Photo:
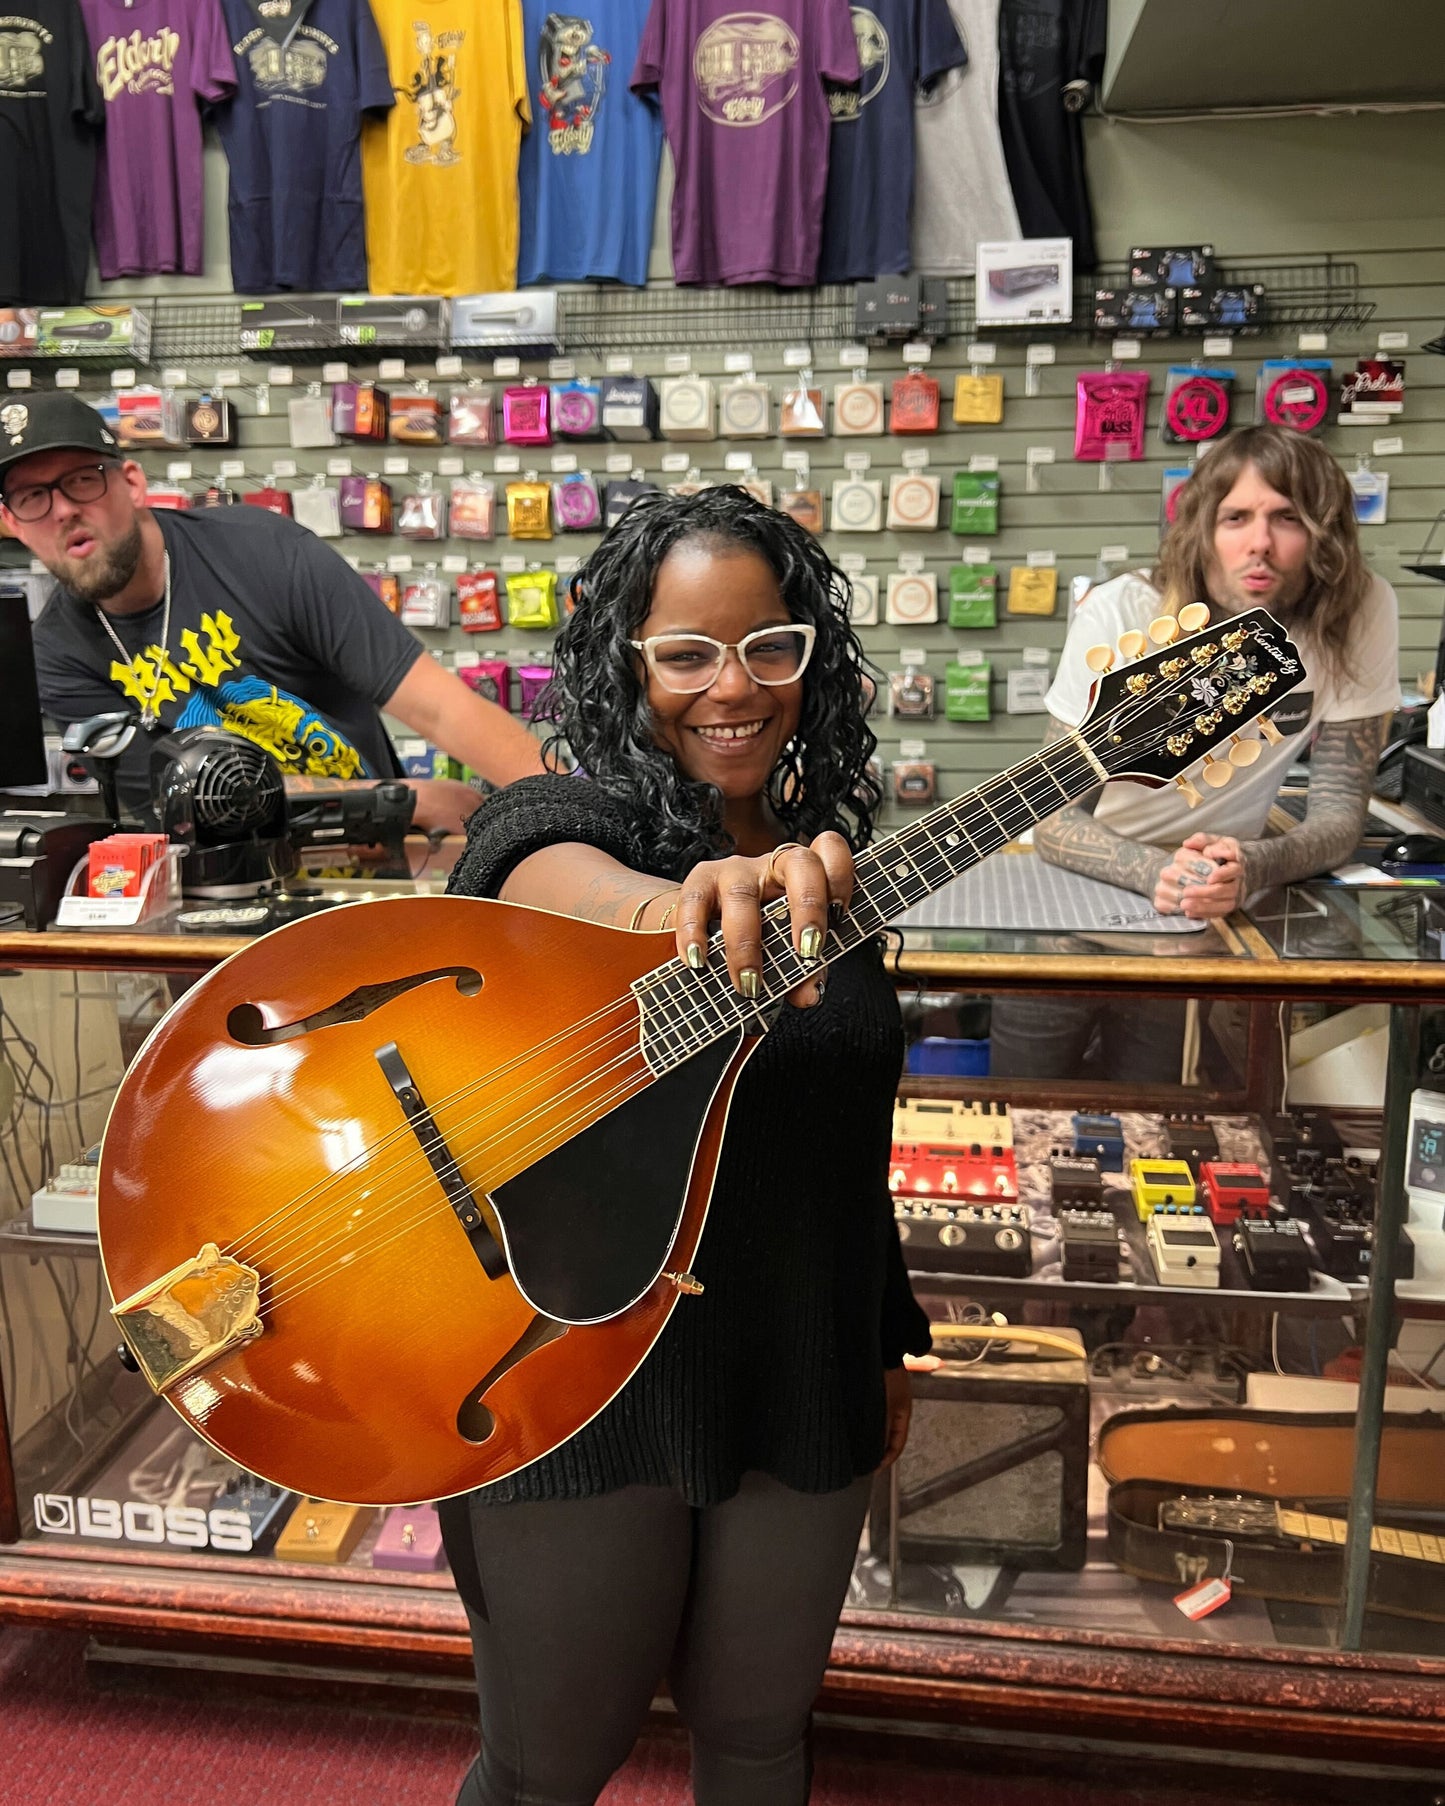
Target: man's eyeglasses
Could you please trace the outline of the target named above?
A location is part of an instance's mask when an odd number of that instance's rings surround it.
[[[797,624],[784,627],[762,627],[732,645],[698,633],[673,632],[627,642],[643,654],[649,669],[665,689],[678,693],[694,693],[706,690],[718,680],[729,652],[735,652],[748,677],[761,686],[776,686],[798,680],[806,669],[814,647],[816,628],[810,624]]]
[[[118,467],[115,463],[97,463],[72,469],[51,483],[25,485],[3,494],[4,504],[16,519],[24,521],[39,521],[51,511],[53,495],[56,490],[73,503],[80,504],[97,501],[105,495],[110,473]]]

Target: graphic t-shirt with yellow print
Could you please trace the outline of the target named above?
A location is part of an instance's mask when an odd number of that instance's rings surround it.
[[[373,11],[386,53],[397,103],[386,119],[369,119],[363,129],[363,165],[370,286],[373,293],[452,295],[509,290],[515,286],[519,226],[517,172],[521,132],[530,119],[519,0],[373,0]]]

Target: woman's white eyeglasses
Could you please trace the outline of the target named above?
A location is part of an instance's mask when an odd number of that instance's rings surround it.
[[[705,691],[718,680],[729,652],[735,652],[747,676],[762,687],[782,685],[800,679],[812,656],[817,630],[811,623],[757,629],[733,645],[699,633],[673,632],[627,642],[642,654],[650,671],[666,689],[680,694]]]

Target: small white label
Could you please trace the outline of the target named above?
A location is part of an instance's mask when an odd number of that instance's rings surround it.
[[[244,477],[247,471],[243,460],[222,460],[219,465],[219,474],[222,479],[238,479]]]
[[[405,381],[407,373],[406,361],[401,358],[387,358],[380,360],[378,367],[378,376],[381,381]]]
[[[574,380],[577,374],[575,360],[569,357],[556,357],[549,360],[548,365],[549,379],[560,382]]]
[[[1127,562],[1129,555],[1128,547],[1124,545],[1107,545],[1100,548],[1099,558],[1101,562],[1106,564]]]
[[[690,455],[685,452],[670,452],[662,454],[660,461],[662,471],[670,473],[679,473],[684,472],[690,467],[691,461]]]
[[[966,666],[981,666],[985,661],[984,653],[979,649],[958,649],[953,655],[954,662]]]
[[[464,554],[443,554],[441,569],[445,574],[464,574],[467,568],[468,560]]]
[[[28,390],[32,384],[32,375],[28,369],[17,369],[7,372],[7,388],[14,390]]]
[[[810,470],[810,457],[806,451],[788,450],[781,454],[780,462],[784,468],[791,469],[801,477],[806,478]]]
[[[870,455],[865,452],[851,452],[844,455],[843,463],[846,470],[853,473],[866,472],[870,466]]]
[[[520,454],[512,453],[498,453],[494,460],[494,469],[497,474],[516,474],[521,472],[521,461]]]
[[[1225,1577],[1206,1580],[1175,1595],[1173,1602],[1186,1618],[1197,1621],[1226,1604],[1232,1596],[1231,1582]]]
[[[1031,464],[1050,464],[1055,461],[1056,453],[1054,447],[1032,446],[1026,450],[1026,461]]]
[[[625,451],[606,455],[606,469],[609,474],[619,475],[629,475],[632,468],[632,454]]]
[[[1113,340],[1111,350],[1111,357],[1116,361],[1137,360],[1141,354],[1141,342],[1138,338],[1120,337]]]
[[[39,558],[32,558],[29,562],[28,568],[31,575],[43,576],[48,574],[48,567]]]
[[[840,556],[837,561],[841,569],[849,576],[857,576],[865,573],[867,565],[866,555],[854,553],[845,553]]]
[[[513,378],[519,376],[521,367],[519,358],[515,356],[501,356],[493,358],[492,372],[495,378]]]
[[[918,470],[927,469],[929,462],[929,454],[927,449],[921,447],[904,450],[901,455],[901,462],[904,469],[911,470]]]
[[[1386,351],[1407,350],[1409,345],[1409,335],[1406,331],[1391,330],[1379,332],[1377,344],[1379,350]]]
[[[460,378],[463,373],[462,357],[452,354],[437,356],[435,363],[436,376],[441,379],[451,379]]]
[[[438,475],[449,477],[461,477],[464,473],[465,466],[462,456],[449,455],[438,458],[436,467]]]
[[[1206,336],[1202,344],[1202,352],[1205,357],[1227,357],[1233,354],[1233,340],[1231,336]]]
[[[868,349],[862,345],[850,344],[839,349],[838,362],[841,367],[851,369],[866,369],[869,361]]]
[[[634,362],[631,354],[621,353],[609,353],[606,358],[605,368],[608,374],[619,375],[624,375],[633,373]]]
[[[160,380],[162,388],[178,388],[186,386],[188,379],[186,370],[178,367],[165,367],[161,373]]]
[[[578,455],[574,452],[560,452],[551,454],[550,467],[554,473],[562,473],[575,472],[578,468]]]
[[[1032,550],[1027,553],[1026,562],[1029,568],[1053,568],[1056,563],[1056,553],[1051,550]]]
[[[899,655],[900,663],[904,665],[921,666],[926,662],[927,652],[921,648],[906,647],[900,648]]]
[[[277,478],[296,478],[298,468],[296,460],[288,458],[280,458],[275,461],[272,468],[272,475]]]
[[[914,575],[922,572],[925,565],[925,559],[923,554],[918,552],[905,552],[898,555],[898,568],[904,575]]]
[[[919,739],[900,739],[898,746],[898,752],[901,759],[921,759],[926,757],[926,742]]]
[[[388,455],[383,458],[383,475],[407,475],[409,470],[409,461],[406,456]]]
[[[240,385],[241,375],[239,368],[226,368],[215,371],[212,387],[213,392],[229,387],[236,387]]]
[[[725,353],[724,370],[730,373],[746,373],[751,376],[755,360],[753,353],[748,351],[736,351]]]
[[[1050,365],[1056,363],[1056,348],[1053,344],[1041,343],[1029,344],[1026,350],[1026,362],[1031,365]]]
[[[267,375],[267,381],[269,385],[283,387],[292,386],[294,381],[293,370],[291,366],[278,365],[269,367]]]
[[[993,364],[997,358],[997,347],[994,343],[980,342],[973,342],[966,345],[965,358],[971,364]]]
[[[991,454],[970,454],[968,468],[969,474],[982,474],[997,473],[999,466],[999,461],[997,455]]]
[[[341,456],[329,458],[326,463],[326,475],[333,477],[350,476],[353,472],[353,463],[350,457]]]
[[[932,347],[927,341],[909,341],[902,347],[902,356],[905,364],[925,364],[931,361]]]
[[[325,363],[322,367],[321,379],[324,383],[331,384],[346,383],[349,379],[349,365],[345,362],[334,361]]]
[[[1372,443],[1372,455],[1382,457],[1402,454],[1404,450],[1403,438],[1398,436],[1376,438]]]
[[[109,380],[112,388],[118,389],[134,387],[136,382],[136,373],[134,368],[120,368],[110,372]]]
[[[581,560],[578,556],[559,556],[553,561],[556,572],[559,576],[570,576],[580,568]]]
[[[1026,665],[1047,667],[1050,661],[1050,650],[1044,646],[1025,646],[1022,651],[1022,662]]]
[[[1298,339],[1298,350],[1302,353],[1320,353],[1327,352],[1329,347],[1329,338],[1327,332],[1300,332]]]
[[[1281,401],[1288,405],[1304,405],[1316,400],[1316,391],[1310,385],[1296,384],[1281,391]]]
[[[387,569],[394,573],[409,573],[413,568],[413,560],[410,554],[398,553],[389,555],[387,559]]]
[[[504,574],[520,574],[526,571],[526,556],[515,554],[503,555],[500,561],[500,568]]]
[[[968,546],[962,550],[962,561],[965,565],[974,566],[982,566],[990,563],[990,553],[988,548],[977,546]]]
[[[56,388],[61,389],[77,389],[80,385],[80,371],[75,368],[67,367],[56,370],[54,379]]]
[[[745,451],[733,451],[727,453],[725,457],[725,468],[734,471],[746,471],[754,467],[754,455]]]
[[[190,480],[194,474],[192,464],[188,459],[169,462],[166,467],[166,474],[169,481],[176,482]]]
[[[688,374],[693,366],[690,352],[668,353],[664,360],[664,370],[666,374],[673,375]]]
[[[813,360],[811,347],[807,345],[797,345],[784,348],[784,364],[786,368],[795,369],[811,368]]]

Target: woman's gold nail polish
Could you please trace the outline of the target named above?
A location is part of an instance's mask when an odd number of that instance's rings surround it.
[[[755,1001],[760,993],[760,974],[756,968],[744,968],[739,972],[738,987],[742,996],[749,1001]]]
[[[808,925],[801,933],[799,950],[802,958],[810,961],[817,958],[821,948],[822,940],[821,932],[815,925]]]
[[[707,961],[706,950],[702,944],[694,942],[689,944],[686,950],[686,958],[689,968],[695,971],[700,971],[705,968]]]

